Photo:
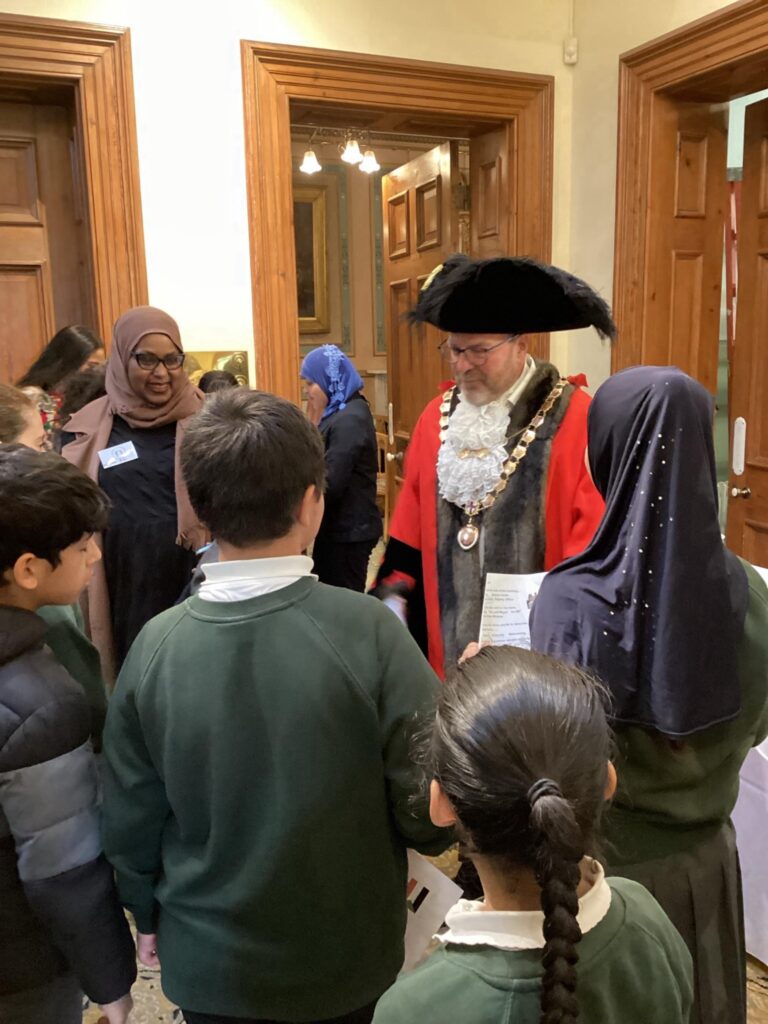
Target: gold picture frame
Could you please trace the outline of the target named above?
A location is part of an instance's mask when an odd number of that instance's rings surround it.
[[[326,333],[330,330],[329,301],[327,267],[327,222],[326,185],[312,186],[295,186],[293,190],[294,234],[296,253],[297,301],[300,334]]]

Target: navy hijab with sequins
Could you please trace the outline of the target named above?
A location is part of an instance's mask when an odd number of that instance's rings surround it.
[[[713,438],[713,402],[706,389],[678,369],[671,367],[635,367],[616,374],[601,385],[590,407],[588,423],[589,462],[596,487],[607,502],[605,514],[590,546],[581,554],[559,565],[544,579],[531,616],[532,648],[583,666],[603,681],[612,694],[614,721],[650,728],[670,737],[684,737],[736,716],[741,708],[736,649],[743,630],[748,596],[747,576],[737,558],[724,547],[719,529]]]

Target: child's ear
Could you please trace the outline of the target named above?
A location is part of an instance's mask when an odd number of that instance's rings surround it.
[[[434,778],[430,784],[430,799],[429,812],[432,823],[438,827],[448,827],[456,824],[458,820],[450,801],[438,782]]]
[[[297,517],[298,522],[304,527],[318,529],[320,524],[316,522],[318,516],[318,505],[323,497],[323,493],[316,485],[311,484],[306,490],[301,501],[298,512]]]
[[[22,589],[32,591],[38,588],[40,580],[40,566],[42,560],[32,553],[26,553],[20,556],[8,572],[10,577],[9,582],[13,582]]]
[[[604,800],[607,801],[613,797],[617,788],[617,774],[616,769],[613,763],[610,760],[607,764],[607,770],[606,783],[604,791]]]

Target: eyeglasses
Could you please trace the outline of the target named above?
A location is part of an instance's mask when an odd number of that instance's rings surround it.
[[[135,352],[132,356],[136,361],[140,368],[150,371],[154,370],[161,362],[168,371],[175,371],[181,369],[185,360],[185,354],[180,352],[171,353],[161,358],[153,353],[147,352]]]
[[[453,344],[450,338],[446,338],[438,348],[439,352],[448,359],[451,364],[456,364],[462,355],[474,366],[480,366],[484,364],[491,352],[509,342],[517,340],[518,335],[511,335],[491,346],[477,346],[459,347]]]

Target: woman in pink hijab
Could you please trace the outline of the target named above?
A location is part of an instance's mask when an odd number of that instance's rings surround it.
[[[187,582],[195,563],[195,550],[207,539],[191,508],[179,467],[178,454],[186,423],[202,406],[204,396],[191,384],[184,370],[184,354],[177,324],[167,313],[152,307],[137,307],[124,314],[115,324],[106,375],[106,395],[84,407],[67,424],[67,433],[76,435],[61,453],[97,481],[113,502],[110,525],[101,538],[103,555],[87,593],[87,614],[91,637],[101,653],[106,678],[113,678],[138,632],[149,619],[172,605]]]

